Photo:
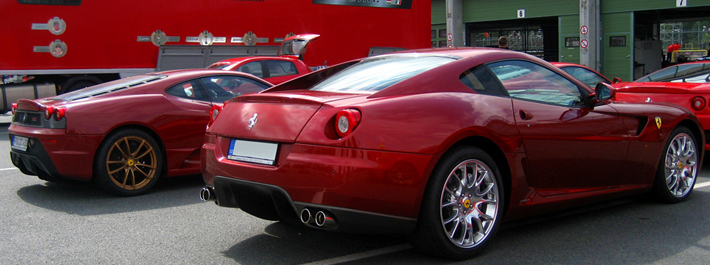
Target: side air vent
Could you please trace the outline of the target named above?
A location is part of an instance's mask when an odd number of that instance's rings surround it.
[[[647,126],[648,122],[648,117],[640,117],[639,120],[639,122],[637,130],[636,135],[640,135],[646,126]]]

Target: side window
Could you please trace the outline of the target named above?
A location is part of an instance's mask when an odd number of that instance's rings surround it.
[[[563,70],[592,88],[596,86],[600,82],[608,82],[606,79],[593,72],[583,68],[570,66],[571,67],[567,67],[561,68]]]
[[[200,84],[198,80],[192,80],[186,82],[175,85],[167,89],[166,92],[167,94],[183,98],[198,100],[202,100],[209,101],[209,96],[204,90]]]
[[[492,63],[487,66],[501,82],[507,91],[510,97],[564,106],[572,106],[579,105],[582,101],[580,89],[572,82],[566,79],[560,75],[546,68],[530,62],[524,61],[516,61],[515,60]]]
[[[298,74],[296,67],[293,62],[285,61],[270,60],[266,62],[267,66],[269,70],[269,77],[277,77],[281,76],[294,75]]]
[[[254,61],[241,66],[235,70],[238,71],[251,74],[260,78],[264,78],[262,68],[261,61]]]
[[[460,78],[461,82],[476,92],[481,94],[503,96],[507,96],[505,89],[501,87],[499,83],[493,75],[489,72],[487,68],[483,66],[480,66],[475,68],[468,70],[461,74],[459,78]]]
[[[213,77],[206,77],[201,79],[201,80],[209,94],[211,99],[211,101],[220,103],[239,95],[259,92],[269,87],[268,85],[251,79],[246,77],[232,76],[215,76]]]

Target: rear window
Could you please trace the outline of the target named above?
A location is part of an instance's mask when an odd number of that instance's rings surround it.
[[[358,93],[373,93],[384,89],[392,85],[412,77],[418,74],[455,60],[455,58],[439,56],[409,57],[405,56],[388,56],[369,59],[356,64],[324,80],[309,90],[335,92]]]

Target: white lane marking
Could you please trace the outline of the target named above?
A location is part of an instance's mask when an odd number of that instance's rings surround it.
[[[343,263],[353,261],[359,260],[372,257],[410,249],[412,247],[408,244],[402,244],[400,245],[395,245],[395,246],[378,249],[363,252],[330,259],[323,260],[304,264],[305,265],[327,265]]]
[[[18,170],[18,168],[3,168],[1,169],[0,170],[1,171],[5,171],[14,170]]]
[[[710,186],[710,181],[706,182],[697,184],[699,183],[696,183],[696,184],[694,188],[702,188]]]

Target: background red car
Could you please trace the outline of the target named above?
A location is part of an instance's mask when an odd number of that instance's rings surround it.
[[[698,61],[670,66],[654,72],[638,79],[633,82],[626,82],[614,84],[617,92],[616,97],[618,101],[633,102],[661,102],[672,103],[693,111],[700,121],[705,131],[706,136],[710,133],[710,109],[707,103],[710,98],[710,62],[704,61]],[[710,145],[706,145],[705,149],[710,149]]]
[[[267,82],[243,73],[214,70],[179,70],[139,75],[114,81],[53,97],[33,100],[21,99],[17,103],[9,130],[12,162],[24,173],[50,181],[59,181],[67,179],[88,181],[93,179],[105,189],[120,195],[136,195],[148,191],[161,176],[174,176],[200,173],[199,157],[210,110],[214,104],[221,104],[239,94],[258,92],[272,85]]]
[[[275,85],[287,81],[296,77],[311,72],[310,68],[301,60],[303,55],[306,53],[308,43],[319,37],[317,34],[300,34],[285,39],[281,46],[277,56],[240,57],[216,62],[209,66],[208,69],[217,69],[237,71],[248,73],[263,79]]]
[[[200,195],[205,200],[215,200],[220,207],[237,207],[259,218],[304,224],[309,227],[327,230],[410,234],[411,243],[422,252],[453,259],[465,259],[477,255],[493,238],[501,222],[635,194],[653,191],[657,198],[671,202],[681,202],[690,195],[702,162],[704,138],[698,120],[690,111],[673,105],[620,103],[612,99],[616,90],[605,84],[596,87],[595,98],[591,88],[556,67],[531,55],[502,49],[460,48],[419,50],[366,58],[329,67],[259,93],[235,98],[229,101],[208,126],[202,151],[203,177],[207,185]]]

